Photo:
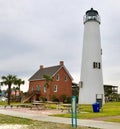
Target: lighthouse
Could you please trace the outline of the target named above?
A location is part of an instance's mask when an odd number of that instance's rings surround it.
[[[83,18],[84,28],[83,45],[82,55],[81,72],[80,80],[79,97],[79,104],[92,104],[96,102],[98,100],[102,101],[102,105],[104,102],[104,94],[103,81],[102,64],[102,50],[101,45],[100,30],[100,26],[101,20],[100,22],[100,17],[97,11],[92,8],[89,10],[88,10]]]

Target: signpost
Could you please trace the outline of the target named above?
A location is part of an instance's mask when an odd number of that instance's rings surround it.
[[[72,127],[76,127],[77,129],[77,107],[76,100],[76,96],[73,96],[72,99],[71,107],[72,121]]]

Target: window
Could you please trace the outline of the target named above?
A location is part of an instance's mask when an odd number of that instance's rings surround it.
[[[38,91],[42,90],[41,89],[40,85],[38,85]]]
[[[59,74],[56,75],[56,80],[59,81]]]
[[[44,92],[47,92],[47,87],[44,86]]]
[[[101,56],[102,54],[102,48],[101,50]]]
[[[79,87],[82,88],[83,88],[83,81],[80,81],[79,83]]]
[[[32,86],[32,93],[34,90],[34,86]]]
[[[98,64],[98,68],[100,69],[101,68],[101,64],[99,62]]]
[[[57,88],[58,90],[57,85],[54,85],[54,87],[53,91],[56,92],[57,92]]]
[[[96,69],[100,69],[101,67],[101,66],[100,62],[93,62],[93,68]]]
[[[67,76],[64,76],[64,80],[67,81]]]

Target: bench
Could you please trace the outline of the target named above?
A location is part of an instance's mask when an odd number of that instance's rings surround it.
[[[62,113],[64,110],[68,110],[68,112],[71,112],[71,104],[62,104],[61,107],[62,105],[61,110]]]
[[[59,109],[59,102],[47,101],[46,100],[46,104],[47,108],[52,108],[52,105],[56,105],[56,109]]]
[[[22,103],[24,104],[20,103],[22,104],[17,104],[9,105],[5,105],[4,108],[11,107],[9,108],[17,107],[17,108],[21,107],[25,107],[26,108],[31,106],[31,104],[26,104]]]
[[[30,109],[32,110],[34,107],[38,109],[39,110],[45,109],[45,103],[43,103],[40,101],[33,101]]]
[[[11,108],[14,106],[12,105],[5,105],[4,108],[10,107]]]
[[[70,108],[72,108],[71,105],[72,104],[61,104],[62,107],[60,108],[62,113],[64,110],[68,110],[66,111],[71,112],[72,109]],[[77,112],[80,112],[81,109],[82,108],[77,105],[76,109],[77,107],[76,111],[77,109]]]

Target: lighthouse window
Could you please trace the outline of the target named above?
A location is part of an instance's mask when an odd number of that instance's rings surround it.
[[[99,63],[98,62],[99,66],[99,70],[101,68],[101,64]]]
[[[101,56],[102,54],[102,48],[101,50]]]
[[[97,63],[95,62],[93,62],[93,68],[97,68]]]
[[[93,62],[93,68],[96,69],[100,69],[101,67],[101,66],[100,62]]]

